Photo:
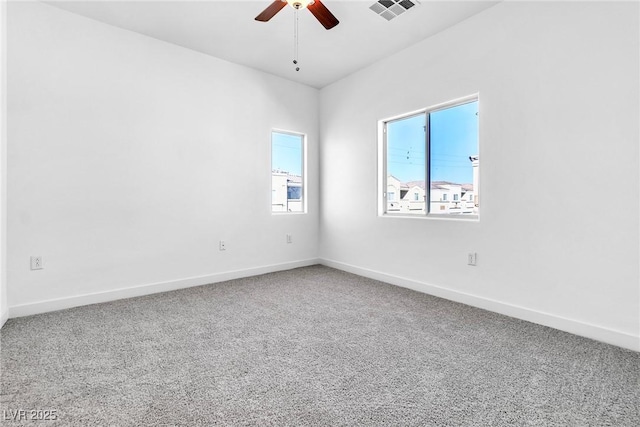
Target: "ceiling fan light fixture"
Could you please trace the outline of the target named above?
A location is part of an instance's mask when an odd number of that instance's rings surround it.
[[[287,3],[292,7],[298,10],[303,9],[310,5],[311,5],[316,1],[312,0],[286,0]]]

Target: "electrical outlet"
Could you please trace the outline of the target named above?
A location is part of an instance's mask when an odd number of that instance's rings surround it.
[[[42,269],[44,268],[43,264],[43,260],[41,256],[31,256],[30,259],[30,264],[31,270],[37,270]]]
[[[292,242],[292,235],[290,234],[286,234],[286,242],[287,244],[291,244]]]
[[[219,250],[221,251],[225,251],[226,249],[226,245],[225,241],[221,240],[219,242]]]
[[[468,265],[471,266],[476,266],[477,264],[477,253],[473,252],[475,253],[468,253]]]

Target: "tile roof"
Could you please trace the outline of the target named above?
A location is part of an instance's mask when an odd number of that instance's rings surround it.
[[[473,184],[468,183],[466,184],[460,184],[452,182],[446,181],[432,181],[430,185],[430,189],[436,189],[449,190],[451,186],[459,186],[465,191],[473,191]],[[406,183],[401,183],[411,188],[416,186],[424,190],[425,188],[425,183],[424,179],[419,181],[410,181]]]

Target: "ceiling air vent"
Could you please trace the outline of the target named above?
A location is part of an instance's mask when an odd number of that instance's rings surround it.
[[[386,20],[390,20],[402,14],[414,6],[418,5],[420,3],[416,0],[379,0],[371,6],[370,5],[370,9],[380,16],[386,19]]]

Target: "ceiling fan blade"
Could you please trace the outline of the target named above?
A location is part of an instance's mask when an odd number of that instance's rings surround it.
[[[314,3],[307,6],[309,10],[327,30],[328,30],[336,26],[339,22],[337,18],[322,4],[320,0],[315,0]]]
[[[281,9],[287,5],[287,2],[282,0],[276,0],[254,19],[262,22],[267,22],[277,14]]]

